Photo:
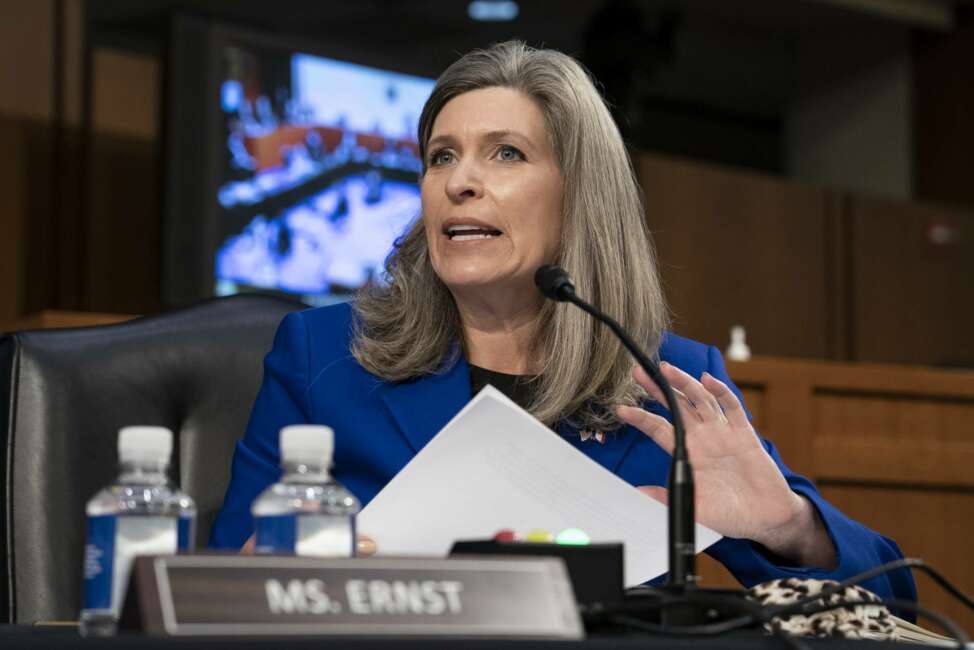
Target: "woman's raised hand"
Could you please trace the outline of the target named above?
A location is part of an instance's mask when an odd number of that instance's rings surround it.
[[[374,540],[366,535],[358,534],[356,537],[356,557],[368,557],[374,555],[377,551],[377,546]],[[256,535],[251,535],[246,541],[239,551],[239,555],[254,555],[256,546]]]
[[[835,549],[812,504],[791,490],[780,470],[761,443],[735,394],[722,382],[707,373],[698,381],[678,368],[664,362],[661,371],[674,388],[686,431],[687,449],[694,473],[697,521],[728,537],[749,539],[757,542],[784,558],[801,565],[831,567],[835,562]],[[617,412],[618,416],[650,437],[671,455],[674,444],[674,429],[666,419],[636,407],[619,406]],[[665,406],[666,402],[660,389],[639,366],[635,368],[633,377],[651,396]],[[667,489],[657,486],[640,486],[641,490],[665,504]]]

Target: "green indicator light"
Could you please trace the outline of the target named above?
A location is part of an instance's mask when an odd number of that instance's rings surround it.
[[[570,545],[586,545],[590,543],[590,537],[583,531],[576,528],[569,528],[560,532],[555,540],[557,544]]]

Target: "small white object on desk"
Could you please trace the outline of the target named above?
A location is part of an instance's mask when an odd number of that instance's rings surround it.
[[[746,332],[743,326],[736,325],[731,328],[731,339],[730,344],[726,350],[726,359],[733,361],[747,361],[751,359],[751,351],[746,342]]]

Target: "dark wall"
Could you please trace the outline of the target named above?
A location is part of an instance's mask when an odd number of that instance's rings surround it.
[[[0,321],[45,309],[55,309],[142,314],[161,309],[160,266],[161,194],[157,143],[143,138],[98,132],[86,138],[75,128],[58,131],[50,124],[31,119],[0,117],[0,143],[5,153],[0,162],[0,194],[5,197],[0,210],[0,226],[3,230],[0,278]]]
[[[656,240],[665,287],[674,312],[676,332],[724,347],[732,325],[745,325],[753,351],[758,354],[844,360],[946,365],[974,365],[974,301],[970,301],[970,280],[974,275],[974,213],[931,205],[873,199],[785,181],[761,174],[636,152],[640,180],[646,197],[648,222]],[[161,311],[161,177],[157,141],[118,134],[94,134],[87,144],[76,130],[60,134],[62,154],[61,195],[52,194],[54,135],[48,125],[29,121],[0,119],[0,140],[14,155],[3,160],[0,176],[11,187],[1,214],[19,213],[2,244],[20,255],[27,271],[18,284],[1,275],[7,298],[15,297],[21,314],[46,308],[137,314]],[[88,157],[89,176],[81,178],[69,162]]]
[[[916,180],[916,195],[920,199],[974,208],[974,183],[972,179],[972,153],[974,149],[974,76],[970,70],[974,59],[974,16],[967,15],[964,26],[950,34],[917,38],[914,57]]]
[[[784,356],[919,363],[972,363],[967,339],[974,323],[969,310],[972,249],[971,211],[974,207],[969,161],[974,142],[974,87],[964,61],[974,60],[974,30],[969,23],[949,35],[917,39],[915,54],[917,189],[925,205],[878,201],[760,174],[651,155],[639,155],[650,223],[659,243],[664,277],[679,332],[724,346],[731,324],[747,325],[756,352]],[[68,109],[59,121],[46,114],[22,115],[0,113],[0,196],[0,230],[0,325],[26,313],[50,309],[149,314],[162,309],[162,166],[160,147],[160,53],[100,49],[93,54],[92,130],[83,131]],[[705,151],[695,153],[729,164],[775,167],[779,123],[738,115],[741,127],[739,142],[724,129],[722,151],[740,151],[740,159]],[[681,133],[695,132],[731,114],[715,115],[672,103],[638,128],[655,137],[654,152],[679,151]],[[50,70],[40,67],[30,73],[37,80]],[[705,128],[699,142],[716,141]]]
[[[715,167],[642,153],[638,155],[640,181],[646,194],[647,218],[657,244],[661,274],[674,314],[674,328],[678,333],[722,347],[727,346],[731,326],[744,325],[754,354],[854,361],[974,367],[974,303],[971,299],[974,274],[974,210],[948,209],[930,204],[876,199],[774,179],[763,175]]]

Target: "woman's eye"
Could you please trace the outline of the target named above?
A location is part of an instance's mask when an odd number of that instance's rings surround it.
[[[498,152],[498,158],[503,161],[514,161],[523,160],[524,157],[521,151],[514,147],[509,145],[502,145]]]
[[[451,152],[444,150],[440,150],[432,154],[430,160],[430,165],[435,166],[445,164],[451,162],[453,158],[453,154]]]

